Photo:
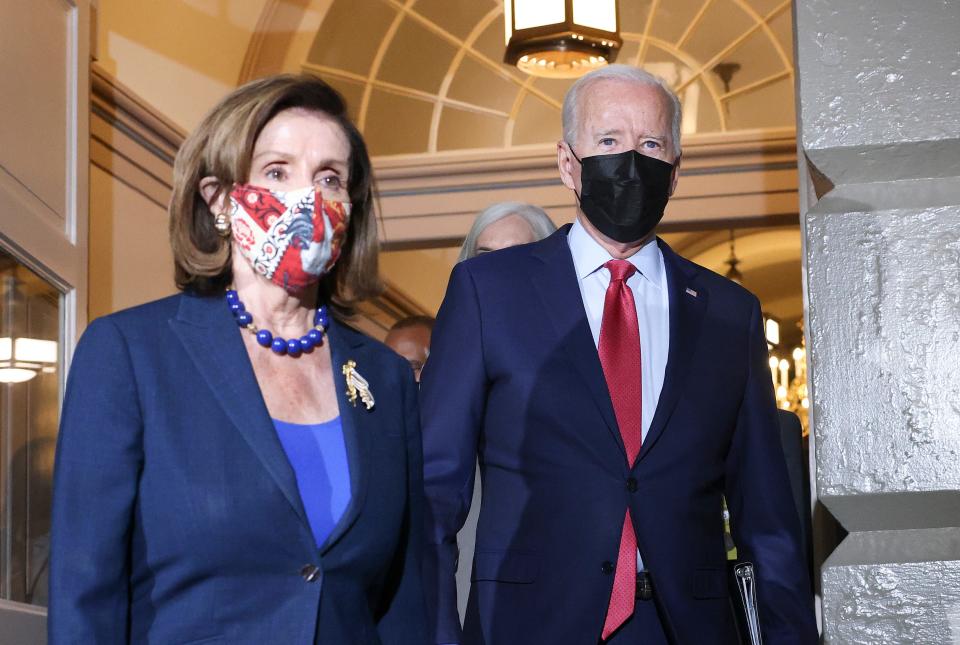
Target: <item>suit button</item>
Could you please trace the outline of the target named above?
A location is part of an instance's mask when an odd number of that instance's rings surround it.
[[[316,566],[312,564],[307,564],[302,567],[300,571],[301,577],[307,582],[314,582],[320,578],[320,569]]]
[[[601,572],[606,575],[611,575],[614,571],[614,564],[609,561],[604,561],[601,566]]]
[[[627,479],[626,484],[627,490],[632,493],[636,492],[638,488],[638,483],[636,479],[632,477]]]

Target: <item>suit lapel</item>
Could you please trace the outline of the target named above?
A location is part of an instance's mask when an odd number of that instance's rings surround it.
[[[612,437],[626,460],[625,451],[599,357],[586,316],[572,258],[567,241],[569,226],[565,226],[539,244],[533,255],[543,262],[532,274],[532,280],[548,317],[557,333],[559,344],[567,354],[599,411]]]
[[[305,524],[309,525],[300,497],[295,475],[280,442],[268,412],[236,323],[224,301],[218,298],[204,298],[184,294],[177,318],[170,320],[170,325],[210,388],[223,410],[263,464],[297,514]]]
[[[662,434],[686,382],[697,345],[708,297],[706,290],[695,283],[696,271],[683,266],[680,260],[664,241],[657,239],[663,255],[669,294],[669,348],[663,386],[652,422],[642,446],[639,460],[644,458]]]
[[[371,441],[375,438],[377,429],[375,425],[377,406],[369,411],[357,398],[356,405],[349,402],[346,391],[346,381],[341,369],[350,359],[356,362],[358,372],[370,381],[370,387],[375,399],[377,390],[377,376],[382,367],[371,352],[367,351],[366,341],[362,336],[345,333],[339,322],[332,321],[328,331],[334,380],[348,460],[351,489],[350,501],[342,516],[320,549],[324,554],[337,543],[356,521],[363,507],[366,495]]]

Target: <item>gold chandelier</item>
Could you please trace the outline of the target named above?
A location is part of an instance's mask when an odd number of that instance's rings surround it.
[[[575,78],[615,60],[622,43],[619,33],[619,20],[616,0],[504,0],[506,51],[504,61],[531,75],[555,78]]]
[[[803,436],[807,436],[809,432],[809,411],[810,403],[807,382],[807,370],[805,341],[801,335],[801,343],[790,352],[790,361],[785,357],[780,357],[772,352],[769,361],[778,407],[795,413],[800,419],[803,430]]]

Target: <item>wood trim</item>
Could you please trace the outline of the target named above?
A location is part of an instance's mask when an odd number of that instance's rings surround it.
[[[250,39],[241,67],[238,79],[238,87],[257,77],[264,44],[271,33],[271,28],[277,8],[281,0],[266,0],[253,34]],[[304,5],[300,1],[298,5]]]
[[[105,171],[116,179],[145,197],[162,209],[166,209],[172,188],[172,172],[175,155],[186,136],[185,132],[95,63],[91,68],[90,133],[90,164]]]
[[[428,316],[432,314],[395,285],[386,282],[386,287],[383,293],[377,298],[361,303],[358,307],[358,316],[361,320],[351,321],[355,326],[374,338],[382,340],[395,322],[411,316]]]
[[[126,126],[132,131],[142,135],[150,145],[144,145],[149,151],[172,163],[173,158],[186,137],[186,132],[116,79],[97,64],[92,64],[91,69],[91,79],[92,97],[112,115],[116,122]]]
[[[385,245],[389,248],[426,248],[454,244],[463,239],[477,212],[494,202],[513,200],[539,204],[559,224],[571,221],[575,215],[574,198],[558,179],[555,144],[507,148],[382,157],[373,159],[378,181]],[[669,204],[663,227],[664,231],[727,227],[733,224],[751,226],[781,225],[798,217],[797,195],[796,136],[792,128],[692,135],[685,138],[678,191]]]

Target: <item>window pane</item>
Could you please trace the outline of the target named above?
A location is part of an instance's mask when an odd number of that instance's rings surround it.
[[[60,324],[60,293],[8,254],[0,250],[0,345],[11,350],[0,352],[0,599],[46,606],[47,601],[50,515],[54,453],[59,414]]]

